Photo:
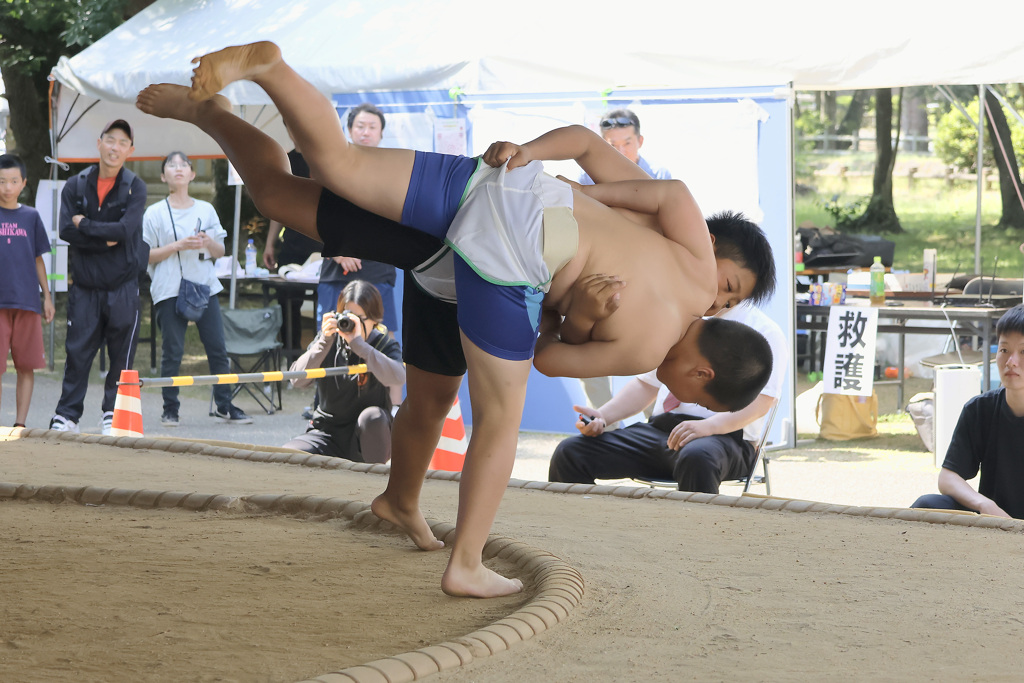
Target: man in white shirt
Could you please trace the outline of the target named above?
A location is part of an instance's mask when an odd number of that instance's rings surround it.
[[[772,375],[762,392],[749,406],[737,412],[717,413],[695,404],[679,404],[652,371],[633,379],[600,408],[573,406],[576,411],[592,419],[588,423],[576,422],[581,435],[567,438],[556,447],[549,466],[549,481],[592,484],[598,479],[618,479],[634,477],[677,481],[679,490],[712,493],[718,493],[721,481],[748,476],[757,454],[755,446],[764,428],[764,418],[780,395],[788,363],[787,349],[781,328],[756,307],[744,304],[718,316],[745,323],[758,331],[769,341],[773,355]],[[605,426],[640,412],[653,403],[654,409],[651,419],[618,430],[605,432]]]

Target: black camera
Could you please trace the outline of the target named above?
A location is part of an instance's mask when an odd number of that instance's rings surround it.
[[[351,332],[355,327],[355,320],[350,316],[346,315],[343,313],[336,313],[335,316],[338,329],[342,332]]]

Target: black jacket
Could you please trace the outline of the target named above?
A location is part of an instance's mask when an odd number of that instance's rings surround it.
[[[120,170],[113,186],[100,208],[97,190],[98,167],[94,165],[69,179],[63,188],[59,221],[59,237],[70,244],[69,255],[71,277],[74,285],[91,289],[114,290],[129,282],[136,281],[148,265],[149,247],[142,239],[142,220],[145,209],[147,192],[145,183],[124,167]],[[76,228],[71,217],[79,214],[85,216]],[[108,247],[107,241],[117,243]]]

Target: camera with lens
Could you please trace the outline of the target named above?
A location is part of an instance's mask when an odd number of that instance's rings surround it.
[[[342,332],[351,332],[355,327],[355,320],[353,317],[342,312],[334,313],[338,329]]]

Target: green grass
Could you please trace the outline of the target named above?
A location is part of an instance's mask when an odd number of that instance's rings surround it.
[[[901,155],[894,180],[894,198],[895,208],[905,233],[882,235],[896,243],[893,268],[919,272],[923,265],[923,250],[928,247],[937,249],[939,272],[951,274],[959,262],[961,274],[974,272],[974,261],[977,190],[975,181],[957,180],[950,187],[943,178],[917,178],[912,185],[906,176],[907,166],[938,168],[934,158],[921,155]],[[821,205],[838,195],[838,204],[844,205],[871,194],[871,174],[874,158],[872,153],[859,153],[846,156],[804,156],[798,161],[797,168],[807,171],[799,176],[798,183],[815,188],[815,193],[797,195],[795,202],[795,220],[797,227],[807,221],[820,227],[833,225],[833,218]],[[983,192],[982,207],[981,264],[984,275],[991,275],[994,258],[999,255],[997,276],[1021,278],[1024,260],[1018,248],[1024,238],[1024,231],[995,228],[1001,212],[998,184],[993,175],[992,189]],[[834,175],[809,175],[810,164],[823,168],[844,165],[849,169],[847,179]]]

